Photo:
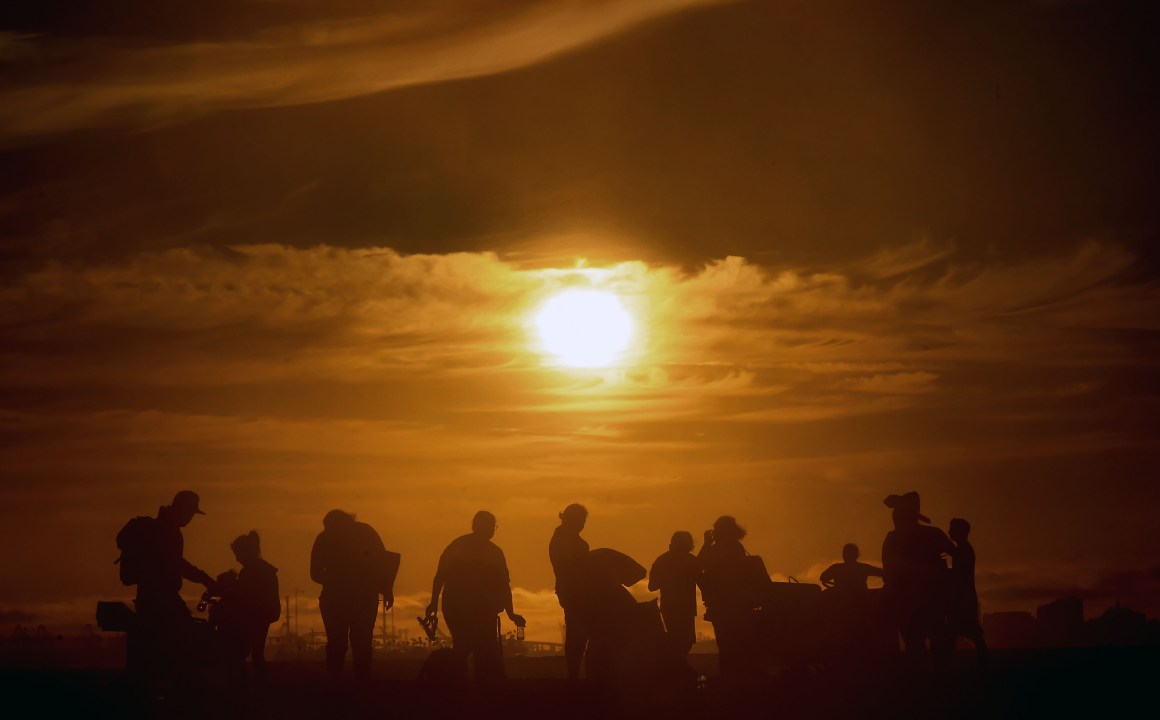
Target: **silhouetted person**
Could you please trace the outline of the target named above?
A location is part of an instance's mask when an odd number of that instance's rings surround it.
[[[199,611],[208,611],[208,620],[210,625],[216,632],[213,648],[225,663],[230,687],[237,692],[245,688],[245,658],[247,654],[247,645],[244,626],[244,620],[236,592],[238,573],[232,569],[218,575],[215,579],[215,591],[204,593],[198,606]]]
[[[556,580],[555,590],[564,613],[566,631],[565,638],[565,653],[569,680],[578,680],[582,661],[588,642],[588,620],[583,597],[588,564],[589,544],[579,536],[585,525],[588,513],[584,505],[570,504],[559,514],[561,523],[555,530],[549,545],[549,554]]]
[[[672,649],[682,661],[696,642],[695,622],[697,613],[697,583],[700,577],[700,563],[692,553],[694,546],[693,535],[685,530],[673,533],[668,551],[657,558],[650,569],[648,586],[650,591],[660,591],[660,610]]]
[[[722,675],[732,676],[743,675],[752,670],[756,658],[757,628],[750,562],[748,554],[741,542],[747,534],[732,516],[722,516],[715,521],[713,529],[705,532],[705,543],[698,556],[702,567],[701,588],[706,610],[705,618],[713,624],[719,655],[719,667]]]
[[[884,576],[880,568],[858,561],[860,553],[856,544],[848,543],[842,549],[843,562],[832,564],[821,573],[819,581],[827,591],[821,602],[828,611],[827,622],[816,629],[823,642],[830,642],[845,660],[871,660],[880,658],[893,641],[892,654],[897,652],[897,632],[882,631],[884,627],[890,627],[890,621],[881,616],[881,593],[871,593],[868,587],[868,578]]]
[[[223,589],[220,606],[228,612],[231,631],[236,634],[237,646],[237,659],[243,661],[247,655],[251,657],[255,679],[260,684],[265,684],[266,670],[264,653],[269,627],[280,618],[281,606],[277,569],[261,557],[259,536],[256,530],[235,539],[230,546],[242,568],[229,590]]]
[[[372,656],[372,640],[381,594],[387,609],[393,605],[393,578],[387,552],[377,532],[368,524],[356,521],[354,516],[340,510],[332,510],[323,518],[324,531],[318,535],[311,553],[310,573],[312,580],[322,585],[319,606],[327,637],[327,669],[333,683],[341,678],[348,642],[351,651],[355,679],[363,683],[369,679]]]
[[[214,578],[185,560],[182,530],[197,515],[206,514],[199,509],[199,495],[186,489],[175,494],[172,504],[159,508],[156,518],[140,517],[130,520],[118,535],[117,542],[122,551],[120,559],[122,583],[136,585],[136,628],[130,635],[127,659],[130,671],[140,680],[154,684],[170,682],[188,682],[193,680],[191,614],[180,594],[184,579],[202,584],[212,591],[217,587]]]
[[[518,627],[524,626],[524,618],[514,612],[508,568],[502,550],[491,541],[497,529],[496,517],[488,511],[479,511],[472,520],[472,532],[453,540],[442,553],[432,585],[432,599],[426,610],[428,616],[437,614],[441,593],[443,614],[453,640],[453,649],[465,658],[469,653],[473,658],[476,678],[484,682],[495,682],[505,677],[497,620],[498,613],[503,610]]]
[[[948,619],[952,640],[960,636],[970,639],[975,647],[980,667],[985,667],[987,658],[987,649],[979,619],[979,607],[975,581],[975,571],[976,557],[973,547],[968,540],[971,527],[969,522],[960,518],[950,520],[949,535],[955,546],[951,554],[952,561],[950,583]]]
[[[843,547],[843,562],[833,564],[823,571],[820,577],[820,582],[823,586],[842,593],[864,591],[868,589],[867,581],[869,577],[882,577],[884,572],[880,568],[858,561],[860,554],[857,545],[850,543]]]
[[[938,662],[944,661],[950,650],[947,633],[945,603],[947,580],[947,568],[943,556],[952,554],[955,548],[942,530],[926,525],[930,520],[920,513],[920,498],[916,491],[900,495],[889,495],[883,503],[892,510],[895,529],[887,534],[882,551],[884,590],[902,636],[908,661],[913,665],[920,665],[925,657],[925,641],[930,640],[932,654]]]

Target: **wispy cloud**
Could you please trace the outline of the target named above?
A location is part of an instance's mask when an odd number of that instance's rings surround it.
[[[222,109],[291,105],[334,101],[409,86],[493,74],[531,65],[621,32],[654,18],[722,0],[647,0],[584,2],[551,1],[514,4],[500,12],[486,3],[459,2],[439,4],[438,9],[397,6],[377,16],[315,22],[269,29],[250,39],[143,47],[106,38],[72,46],[67,60],[52,54],[52,41],[16,35],[0,35],[0,53],[15,65],[8,71],[14,82],[0,92],[0,142],[93,126],[121,123],[132,125],[167,123]]]

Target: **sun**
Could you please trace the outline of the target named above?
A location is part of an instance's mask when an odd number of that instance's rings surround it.
[[[548,299],[535,316],[535,325],[543,348],[565,366],[579,368],[604,367],[614,362],[628,346],[633,330],[633,320],[615,294],[603,291],[587,290],[567,290]]]

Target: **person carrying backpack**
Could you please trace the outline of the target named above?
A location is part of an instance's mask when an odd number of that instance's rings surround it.
[[[160,507],[156,518],[144,516],[131,519],[116,537],[121,554],[118,560],[122,584],[137,586],[135,627],[130,636],[127,658],[128,670],[142,681],[156,686],[190,679],[192,672],[191,615],[180,594],[184,579],[204,585],[210,591],[216,590],[216,582],[209,574],[184,559],[184,541],[181,530],[197,515],[206,514],[199,509],[199,495],[186,489],[177,493],[170,505]]]
[[[326,653],[328,674],[332,684],[338,683],[342,675],[347,649],[351,651],[355,682],[365,685],[369,681],[373,655],[373,634],[378,613],[380,595],[386,610],[394,605],[393,585],[399,566],[400,555],[386,550],[378,533],[367,523],[356,521],[354,515],[336,509],[327,513],[323,520],[324,531],[317,536],[311,551],[310,568],[311,579],[322,586],[319,607],[327,637]]]

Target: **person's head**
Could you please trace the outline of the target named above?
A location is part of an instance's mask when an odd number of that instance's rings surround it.
[[[955,518],[950,521],[949,530],[949,535],[951,539],[957,543],[965,542],[969,535],[971,527],[967,520],[960,518]]]
[[[248,534],[239,536],[232,542],[230,546],[239,564],[246,565],[260,558],[260,539],[257,531],[252,530]]]
[[[929,518],[920,513],[920,497],[917,492],[913,491],[900,495],[889,495],[884,501],[884,505],[892,510],[892,517],[896,528],[916,525],[920,522],[930,523]]]
[[[747,534],[745,529],[738,525],[736,519],[732,516],[721,516],[715,522],[713,526],[713,536],[715,542],[732,541],[741,541]]]
[[[860,555],[860,551],[856,544],[852,543],[849,543],[843,546],[842,555],[844,561],[848,563],[852,563],[857,561]]]
[[[672,535],[670,543],[670,550],[681,552],[691,552],[694,548],[694,540],[692,534],[687,531],[677,531]]]
[[[205,514],[199,507],[199,496],[193,491],[184,490],[177,492],[170,506],[173,516],[180,527],[186,527],[195,515]]]
[[[481,510],[475,514],[472,520],[472,530],[473,534],[489,539],[493,537],[497,528],[497,521],[495,516],[491,513],[485,510]]]
[[[559,515],[560,520],[563,527],[579,532],[585,527],[588,511],[584,506],[577,503],[574,503],[567,506]]]
[[[349,526],[355,522],[355,517],[354,515],[338,509],[330,510],[324,517],[323,523],[325,530],[335,530],[345,526]]]

